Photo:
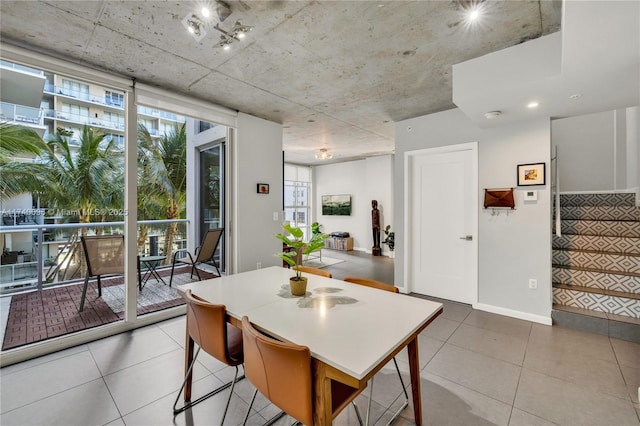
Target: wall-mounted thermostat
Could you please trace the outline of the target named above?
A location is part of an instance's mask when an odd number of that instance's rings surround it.
[[[534,190],[527,190],[525,191],[524,192],[524,201],[537,201],[537,199],[538,191]]]

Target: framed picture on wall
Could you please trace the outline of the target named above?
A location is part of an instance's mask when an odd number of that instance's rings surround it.
[[[545,185],[545,162],[541,163],[521,164],[517,166],[517,185],[520,186]]]
[[[257,193],[262,194],[269,194],[269,185],[264,183],[258,183],[257,186]]]

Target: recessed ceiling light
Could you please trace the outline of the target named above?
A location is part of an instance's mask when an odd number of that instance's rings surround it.
[[[468,20],[473,21],[477,20],[480,16],[480,12],[478,8],[473,8],[469,10],[468,15]]]
[[[582,94],[578,93],[570,95],[570,99],[573,100],[579,99],[579,98],[583,96]]]
[[[203,7],[201,11],[203,17],[208,18],[210,16],[210,12],[208,8],[207,7]]]
[[[501,116],[502,115],[502,111],[496,110],[495,111],[491,111],[487,112],[484,114],[485,118],[491,120],[491,119],[495,119]]]
[[[537,101],[533,101],[527,104],[528,109],[529,108],[536,108],[540,105],[539,104]]]

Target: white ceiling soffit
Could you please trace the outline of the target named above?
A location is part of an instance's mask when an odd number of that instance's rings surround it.
[[[483,128],[541,117],[565,117],[637,105],[640,103],[640,1],[612,1],[602,2],[580,1],[564,1],[562,31],[452,66],[453,67],[453,102],[473,121]],[[492,120],[486,119],[484,114],[491,111],[501,111],[502,115]],[[534,101],[539,103],[538,108],[528,108],[527,104]]]
[[[44,75],[37,75],[32,73],[9,67],[3,66],[0,66],[0,86],[2,89],[0,92],[0,99],[4,102],[36,108],[40,108],[45,81]]]

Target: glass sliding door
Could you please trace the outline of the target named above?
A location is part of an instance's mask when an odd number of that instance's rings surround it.
[[[127,214],[124,205],[125,176],[124,171],[124,118],[120,127],[111,126],[109,116],[125,117],[127,109],[123,103],[116,105],[108,102],[103,94],[107,92],[124,98],[125,91],[110,86],[81,80],[74,77],[3,61],[3,86],[16,88],[27,78],[35,87],[45,79],[47,83],[35,101],[26,96],[13,98],[14,103],[2,102],[0,153],[0,206],[2,221],[0,225],[0,306],[4,314],[0,323],[1,351],[5,352],[107,324],[120,322],[124,319],[125,287],[124,271],[101,279],[99,287],[96,277],[89,274],[89,264],[82,240],[96,236],[114,236],[119,239],[124,233],[124,221]],[[19,76],[10,70],[19,70]]]
[[[200,184],[199,231],[200,241],[209,229],[223,228],[225,223],[224,218],[224,143],[219,143],[200,151],[200,176],[199,180]],[[224,252],[225,254],[224,233],[218,248],[215,259],[222,271],[225,263]]]
[[[185,313],[176,286],[196,279],[189,265],[178,265],[172,275],[173,254],[188,248],[193,254],[207,228],[225,227],[225,145],[237,113],[159,89],[138,85],[134,95],[130,80],[59,61],[51,62],[46,56],[24,51],[34,64],[22,64],[22,52],[9,62],[6,49],[2,54],[3,88],[23,84],[28,77],[32,86],[42,86],[42,96],[1,97],[0,108],[0,302],[0,367],[50,352],[77,345]],[[87,273],[89,264],[82,239],[107,236],[121,242],[124,234],[124,249],[117,248],[118,259],[122,254],[126,267],[100,279]],[[230,244],[222,238],[216,260],[222,271],[225,264],[224,247]],[[199,271],[203,279],[214,277],[206,268]],[[105,248],[97,257],[108,258],[109,248]]]

